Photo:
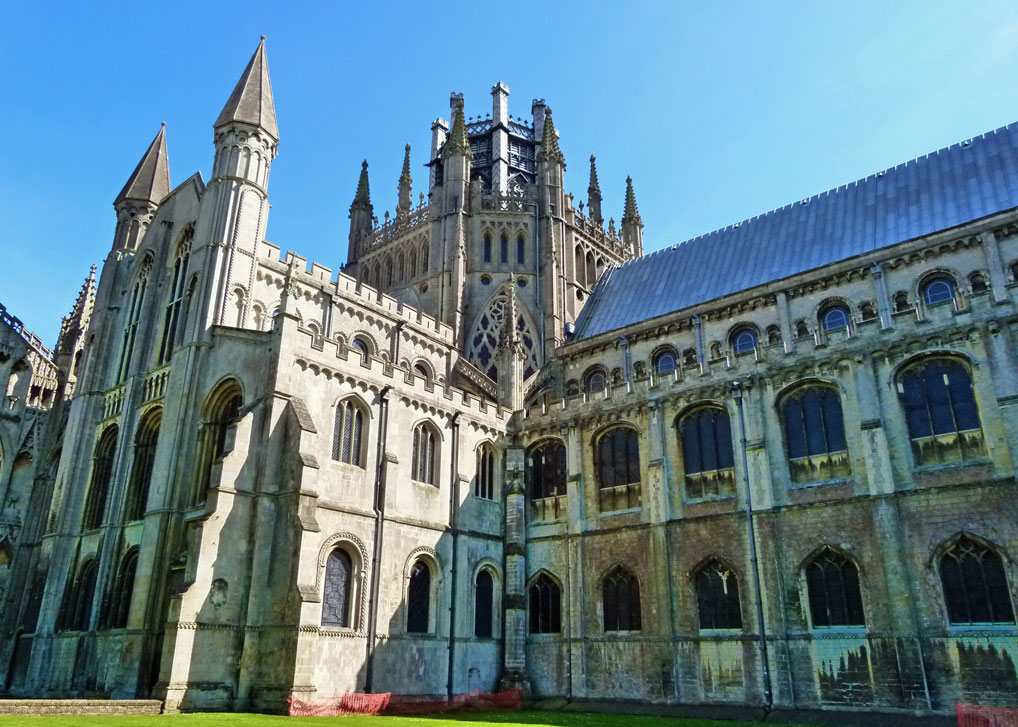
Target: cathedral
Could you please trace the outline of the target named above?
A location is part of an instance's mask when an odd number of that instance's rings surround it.
[[[424,175],[406,147],[394,216],[374,214],[367,161],[351,189],[348,260],[337,270],[266,241],[270,171],[280,140],[263,38],[214,123],[213,171],[171,185],[165,128],[159,131],[114,202],[116,221],[108,256],[88,276],[52,350],[0,305],[0,688],[7,696],[157,698],[167,710],[284,711],[290,698],[313,702],[356,691],[430,697],[518,688],[534,698],[930,714],[951,711],[955,702],[1018,707],[1018,126],[1003,127],[761,215],[645,255],[643,225],[631,179],[618,222],[604,209],[594,156],[581,165],[586,197],[570,193],[551,107],[534,99],[528,115],[510,115],[508,86],[498,82],[477,116],[465,116],[466,98],[452,93],[447,117],[434,120]]]

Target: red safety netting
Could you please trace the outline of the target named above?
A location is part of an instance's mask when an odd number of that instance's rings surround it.
[[[523,689],[516,689],[497,693],[490,693],[478,690],[450,697],[424,697],[403,695],[350,693],[337,696],[306,701],[291,694],[288,700],[288,715],[293,716],[336,716],[350,714],[387,714],[391,715],[426,714],[456,710],[491,711],[521,709],[524,702]]]
[[[1002,708],[963,704],[958,703],[956,707],[956,711],[959,727],[1018,727],[1018,709],[1010,708]]]

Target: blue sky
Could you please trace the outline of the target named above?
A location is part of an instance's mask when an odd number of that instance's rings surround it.
[[[855,2],[851,3],[719,2],[485,4],[479,3],[243,3],[3,3],[0,24],[7,31],[0,47],[0,213],[4,262],[0,269],[0,302],[51,345],[91,263],[101,263],[113,242],[112,201],[164,120],[174,185],[212,165],[212,124],[262,35],[266,34],[281,140],[270,183],[269,241],[338,270],[346,255],[347,216],[362,158],[368,158],[376,214],[394,209],[403,144],[411,143],[416,195],[424,180],[431,120],[448,114],[449,91],[464,92],[468,116],[490,111],[490,87],[500,79],[511,87],[510,114],[529,114],[532,98],[545,98],[553,110],[567,164],[567,189],[585,198],[589,154],[597,154],[605,216],[621,217],[625,177],[632,174],[645,230],[645,247],[649,252],[858,178],[1018,119],[1018,8],[1013,3]]]

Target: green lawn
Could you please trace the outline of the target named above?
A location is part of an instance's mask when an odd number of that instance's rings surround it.
[[[515,712],[478,713],[460,713],[429,716],[401,717],[348,716],[332,718],[324,717],[287,717],[252,714],[209,713],[203,714],[146,716],[0,716],[0,725],[16,725],[20,727],[97,727],[104,725],[119,727],[291,727],[442,727],[463,727],[467,725],[499,725],[505,727],[536,726],[545,725],[551,727],[630,727],[746,727],[761,723],[606,714],[538,711],[527,710]]]

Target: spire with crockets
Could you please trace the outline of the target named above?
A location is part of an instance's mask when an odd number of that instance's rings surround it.
[[[457,154],[461,154],[469,159],[473,158],[467,134],[462,100],[458,105],[456,109],[451,130],[442,150],[442,155],[444,159]]]
[[[410,169],[410,145],[406,143],[402,169],[398,184],[398,200],[396,210],[397,219],[408,213],[412,208],[412,179]]]
[[[546,107],[545,112],[544,123],[540,150],[537,156],[537,161],[555,161],[561,164],[565,169],[565,160],[558,143],[558,135],[555,129],[552,117],[552,111],[550,107]]]
[[[603,225],[603,220],[601,208],[602,197],[597,174],[595,155],[590,155],[590,178],[588,188],[588,216],[591,222],[597,225]]]
[[[622,219],[623,240],[632,247],[632,253],[635,258],[643,255],[643,225],[637,205],[631,177],[627,177],[624,211]]]

